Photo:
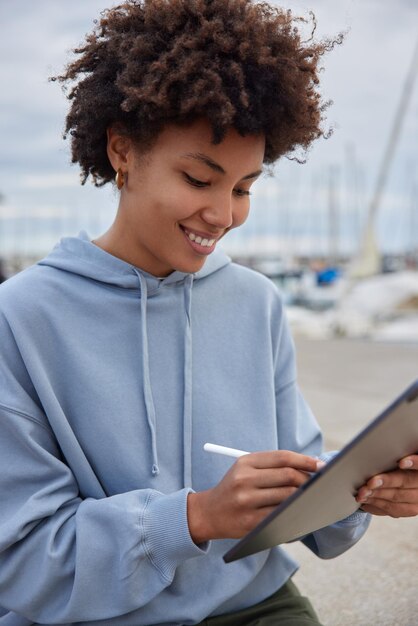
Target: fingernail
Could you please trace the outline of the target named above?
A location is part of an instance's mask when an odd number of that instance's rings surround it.
[[[405,469],[409,468],[413,466],[413,461],[409,459],[403,459],[399,464],[399,465],[401,469]]]
[[[327,463],[321,460],[318,460],[316,463],[316,467],[317,471],[318,471],[323,468],[326,464]]]
[[[374,489],[381,487],[383,484],[383,480],[381,479],[377,479],[373,481],[371,486],[373,490]]]
[[[359,498],[360,503],[361,502],[366,502],[368,498],[369,497],[371,496],[373,492],[370,490],[366,492]]]

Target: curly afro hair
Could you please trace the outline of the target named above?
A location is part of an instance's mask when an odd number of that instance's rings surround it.
[[[297,23],[307,20],[294,17],[289,11],[251,0],[129,0],[103,12],[92,33],[88,34],[83,45],[73,51],[78,57],[67,66],[64,74],[50,79],[73,84],[68,94],[71,105],[67,118],[64,137],[71,134],[72,162],[81,164],[83,185],[90,174],[97,187],[114,180],[114,172],[107,155],[107,128],[113,126],[144,147],[150,146],[166,123],[188,124],[202,115],[208,119],[212,127],[214,144],[221,142],[229,127],[233,127],[241,134],[264,133],[266,138],[265,163],[270,164],[299,147],[307,149],[314,140],[322,135],[323,112],[329,103],[323,103],[318,90],[319,61],[322,54],[334,46],[334,41],[313,42],[313,35],[304,43]],[[315,32],[315,20],[311,13]]]

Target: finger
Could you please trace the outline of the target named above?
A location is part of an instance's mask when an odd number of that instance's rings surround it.
[[[291,467],[283,467],[285,468],[269,469],[265,469],[257,470],[255,485],[258,488],[264,489],[269,488],[274,488],[284,486],[290,486],[299,487],[305,483],[311,477],[310,473],[297,470]]]
[[[399,461],[398,466],[402,469],[409,469],[418,470],[418,454],[416,455],[410,455],[407,457],[405,457]]]
[[[385,500],[390,502],[418,504],[418,490],[414,489],[386,489],[382,488],[374,491],[369,491],[365,493],[359,493],[356,499],[360,502],[365,502],[369,503],[374,499]]]
[[[368,503],[363,504],[361,508],[366,511],[378,515],[388,515],[395,518],[404,517],[410,517],[418,515],[418,503],[413,504],[409,503],[398,503],[376,498],[369,498]]]
[[[382,487],[389,488],[418,488],[418,473],[414,470],[397,470],[387,473],[374,476],[364,485],[369,489],[374,490]]]
[[[285,450],[273,450],[275,451],[257,452],[240,457],[237,461],[237,463],[250,463],[258,469],[280,467],[292,467],[307,472],[316,472],[317,470],[319,461],[312,457],[291,451]]]
[[[391,472],[373,477],[364,485],[358,490],[357,497],[358,501],[365,501],[364,498],[371,496],[374,491],[376,492],[382,489],[418,489],[418,475],[415,471],[408,472],[404,470],[400,470]]]
[[[255,525],[259,524],[262,521],[271,513],[275,510],[277,505],[273,505],[275,506],[267,506],[260,508],[255,511]]]
[[[277,505],[273,505],[275,506],[267,506],[260,508],[256,511],[255,510],[255,514],[258,518],[257,523],[259,523],[264,519],[271,513],[275,511],[277,507]]]
[[[244,506],[248,505],[249,508],[259,509],[269,507],[275,508],[282,502],[295,493],[299,489],[296,487],[286,486],[277,488],[259,490],[252,494],[248,494],[248,503],[242,502],[240,503]]]
[[[386,512],[380,509],[375,506],[369,505],[367,502],[360,507],[360,510],[374,515],[378,515],[382,516],[387,514]]]

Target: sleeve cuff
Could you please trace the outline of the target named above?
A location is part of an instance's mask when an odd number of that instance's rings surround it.
[[[166,580],[170,582],[173,578],[177,566],[182,562],[190,558],[205,555],[209,550],[210,542],[196,545],[190,535],[187,516],[187,496],[192,490],[186,487],[185,489],[166,495],[153,491],[143,514],[142,523],[145,548],[148,558]]]
[[[369,519],[370,521],[372,516],[368,513],[359,509],[347,517],[336,523],[340,525],[359,524]]]

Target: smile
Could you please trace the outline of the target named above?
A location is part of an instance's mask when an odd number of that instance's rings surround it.
[[[183,227],[183,230],[190,241],[194,242],[200,245],[200,246],[207,247],[209,248],[213,246],[216,240],[217,239],[211,239],[205,238],[193,232],[188,230]]]

